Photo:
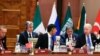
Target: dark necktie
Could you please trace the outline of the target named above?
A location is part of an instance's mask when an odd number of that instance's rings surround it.
[[[51,42],[50,47],[52,51],[53,48],[53,39],[52,38],[54,37],[49,38],[51,39]]]
[[[29,34],[29,38],[31,38],[32,37],[30,33]]]

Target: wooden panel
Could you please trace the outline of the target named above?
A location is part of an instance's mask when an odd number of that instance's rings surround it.
[[[0,25],[6,25],[8,29],[7,36],[7,45],[8,49],[13,50],[14,50],[15,45],[16,41],[16,35],[18,34],[25,29],[25,21],[30,20],[30,18],[33,19],[30,17],[33,17],[34,9],[35,9],[36,1],[37,0],[0,0]],[[33,11],[31,10],[32,8],[33,10]]]

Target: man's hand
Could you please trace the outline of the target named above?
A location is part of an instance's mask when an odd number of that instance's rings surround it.
[[[32,43],[30,42],[26,44],[26,48],[32,48]]]
[[[87,49],[87,45],[85,45],[80,48],[82,49]]]

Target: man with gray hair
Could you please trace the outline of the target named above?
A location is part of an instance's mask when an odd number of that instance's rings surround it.
[[[6,38],[7,28],[6,27],[2,25],[1,27],[0,25],[0,50],[7,50],[6,42]]]
[[[19,41],[18,41],[21,46],[26,46],[24,45],[28,44],[28,38],[34,38],[32,37],[37,38],[38,36],[38,34],[34,32],[33,31],[33,22],[29,21],[26,21],[26,27],[25,31],[21,32],[19,37]]]
[[[93,48],[95,47],[95,44],[97,40],[96,41],[96,37],[92,32],[92,25],[88,23],[84,25],[84,32],[81,36],[77,37],[80,39],[78,39],[76,44],[76,48],[90,48],[88,47]]]

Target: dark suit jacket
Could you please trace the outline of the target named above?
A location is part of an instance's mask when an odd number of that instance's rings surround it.
[[[7,50],[6,41],[6,36],[0,41],[2,41],[3,47],[6,51]]]
[[[97,44],[99,44],[100,42],[100,38],[98,39],[97,40]]]
[[[48,48],[48,34],[46,33],[47,34],[42,34],[40,35],[36,44],[35,48],[39,48],[40,47],[42,49]],[[54,41],[53,44],[54,46]],[[53,51],[53,46],[52,49]]]
[[[67,34],[66,33],[62,35],[61,34],[60,43],[62,45],[66,45],[66,39],[69,39]],[[77,34],[73,34],[72,36],[73,40],[75,40],[76,41],[78,37],[78,35]]]
[[[28,35],[27,31],[25,31],[21,33],[20,34],[18,43],[19,41],[20,45],[26,45],[24,44],[28,43]],[[36,38],[38,37],[38,34],[33,32],[32,31],[32,36]]]
[[[82,35],[78,37],[78,39],[76,43],[76,48],[80,48],[86,44],[86,39],[85,34],[82,34]],[[92,33],[91,32],[91,37],[93,46],[95,47],[95,43],[97,42],[96,36]]]

